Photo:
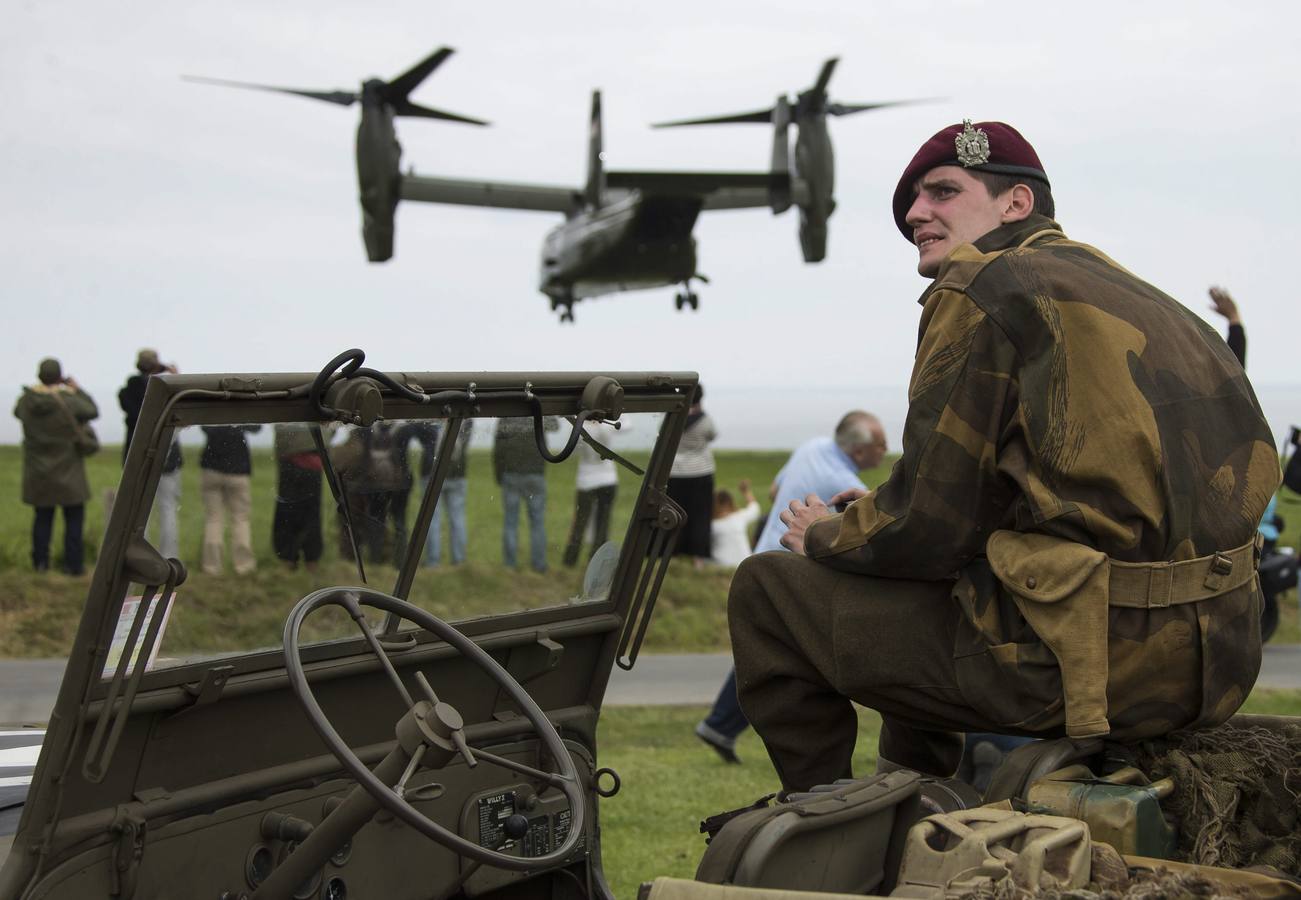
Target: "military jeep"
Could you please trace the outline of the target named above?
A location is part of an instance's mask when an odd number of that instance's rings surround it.
[[[595,732],[612,670],[634,666],[684,514],[664,492],[697,377],[690,373],[395,373],[366,368],[360,351],[348,351],[314,374],[164,376],[151,378],[68,665],[17,831],[0,874],[0,898],[191,898],[239,900],[611,898],[601,867],[599,800],[618,791],[618,775],[600,765]],[[777,890],[944,897],[993,883],[1000,872],[1039,886],[1078,888],[1103,867],[1078,820],[1025,813],[1025,788],[1099,753],[1099,748],[1044,744],[999,778],[1007,803],[992,813],[971,790],[900,771],[756,804],[704,823],[712,838],[696,883],[660,879],[643,891],[661,897],[777,896]],[[147,538],[151,507],[173,437],[192,426],[236,427],[276,446],[277,506],[316,501],[323,551],[284,559],[304,566],[247,594],[251,579],[195,571],[199,562],[164,558]],[[609,535],[571,569],[514,543],[516,568],[496,573],[486,593],[425,564],[427,537],[455,471],[457,443],[474,424],[474,434],[510,434],[522,467],[552,485],[571,486],[578,451],[618,466],[620,483]],[[507,520],[538,499],[537,479],[508,488],[501,472]],[[418,472],[391,450],[418,433],[426,440]],[[1155,802],[1169,790],[1141,777],[1124,788]],[[1165,833],[1150,820],[1133,850],[1151,850]],[[618,440],[597,440],[594,422],[618,424]],[[572,496],[555,489],[547,503],[570,505]],[[408,497],[416,504],[413,526],[402,511]]]

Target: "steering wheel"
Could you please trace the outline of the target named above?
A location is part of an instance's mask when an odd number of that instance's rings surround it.
[[[377,804],[433,840],[461,855],[497,867],[516,871],[533,870],[561,863],[572,853],[583,833],[585,803],[576,767],[554,726],[524,688],[482,648],[444,621],[405,600],[365,587],[332,587],[312,592],[297,603],[286,620],[283,639],[286,668],[291,687],[315,730],[344,767]],[[405,797],[405,785],[423,763],[438,768],[459,754],[471,768],[481,761],[503,766],[561,790],[569,804],[572,822],[562,845],[541,856],[519,857],[482,847],[450,831],[415,809]],[[409,710],[397,724],[399,747],[406,754],[390,765],[388,759],[379,766],[390,779],[400,770],[401,776],[392,786],[367,767],[341,738],[316,701],[304,672],[299,646],[299,632],[308,615],[326,606],[341,606],[356,623]],[[516,703],[541,739],[559,771],[546,772],[468,745],[464,737],[462,717],[450,704],[440,701],[421,672],[414,675],[427,699],[414,700],[362,614],[363,606],[394,614],[427,630],[482,668]]]

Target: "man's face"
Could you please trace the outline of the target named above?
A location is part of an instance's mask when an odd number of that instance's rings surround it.
[[[859,471],[865,471],[877,467],[882,461],[888,450],[888,445],[883,427],[878,422],[870,429],[874,440],[869,444],[859,444],[851,455]]]
[[[913,239],[919,250],[918,273],[926,277],[935,277],[943,259],[957,246],[975,241],[1004,222],[1003,215],[1007,204],[992,196],[983,183],[959,166],[940,166],[929,171],[918,180],[915,199],[904,220],[913,230]]]

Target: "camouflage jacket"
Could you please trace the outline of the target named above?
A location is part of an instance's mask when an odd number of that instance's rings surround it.
[[[805,540],[807,555],[840,570],[884,577],[955,581],[954,597],[962,612],[954,647],[959,680],[967,702],[1006,728],[1040,733],[1066,730],[1058,659],[1022,615],[1017,596],[992,572],[985,548],[994,532],[1044,536],[1132,563],[1187,560],[1248,544],[1280,477],[1271,433],[1240,365],[1216,332],[1180,304],[1126,271],[1094,248],[1068,240],[1053,221],[1035,215],[954,250],[920,300],[923,308],[901,458],[880,490],[809,527]],[[1260,656],[1258,583],[1253,579],[1212,599],[1151,609],[1105,607],[1097,622],[1106,696],[1113,735],[1128,739],[1226,719],[1241,703],[1257,676]]]

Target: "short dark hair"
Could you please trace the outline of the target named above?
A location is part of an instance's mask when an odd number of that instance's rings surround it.
[[[1055,205],[1049,184],[1038,178],[1016,175],[988,172],[972,169],[967,172],[984,184],[991,197],[997,197],[1010,190],[1018,184],[1024,184],[1030,189],[1034,202],[1034,212],[1051,219],[1055,217]]]
[[[714,497],[712,517],[716,519],[736,511],[737,507],[735,502],[730,492],[724,489],[717,490]]]

